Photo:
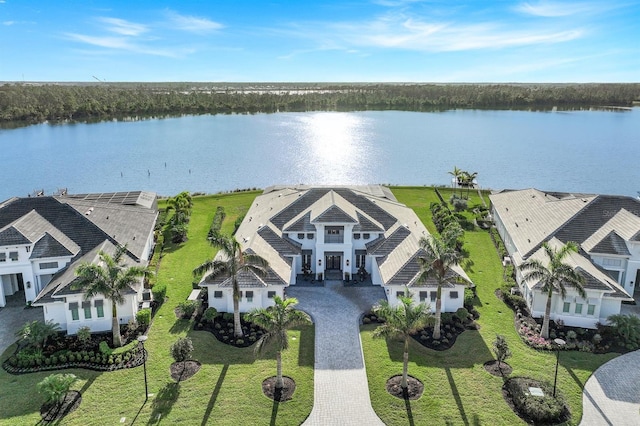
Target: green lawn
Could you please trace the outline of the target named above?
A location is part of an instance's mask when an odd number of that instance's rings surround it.
[[[215,253],[205,239],[217,205],[223,205],[227,214],[222,231],[229,234],[232,230],[235,219],[247,211],[257,192],[195,198],[188,242],[178,247],[170,247],[165,251],[157,281],[167,283],[167,300],[155,316],[146,346],[149,351],[147,366],[150,393],[154,394],[144,406],[144,389],[143,368],[138,368],[110,373],[101,373],[78,369],[63,371],[75,374],[81,379],[73,388],[81,391],[83,399],[79,409],[65,418],[64,424],[79,425],[120,424],[121,417],[126,417],[124,424],[184,424],[255,425],[275,423],[285,425],[298,425],[309,415],[313,402],[313,370],[314,332],[311,326],[292,331],[290,349],[283,354],[284,374],[293,377],[298,385],[293,400],[282,404],[275,404],[261,393],[261,381],[275,374],[275,355],[269,352],[256,359],[252,348],[239,349],[221,344],[208,332],[194,332],[189,321],[176,319],[173,310],[179,302],[185,300],[192,288],[191,269]],[[36,384],[50,373],[38,373],[14,376],[0,369],[0,425],[35,424],[39,421],[39,409],[43,399],[36,393]],[[173,360],[169,354],[169,347],[179,336],[189,335],[193,340],[195,349],[193,357],[202,363],[202,368],[194,377],[177,385],[170,378],[169,367]],[[3,356],[3,361],[12,351],[11,347]]]
[[[501,392],[502,379],[485,373],[483,363],[493,358],[491,349],[496,333],[505,335],[513,353],[508,362],[514,369],[512,375],[531,377],[552,382],[555,364],[555,353],[535,351],[522,343],[515,330],[512,311],[495,296],[494,292],[502,282],[502,270],[500,260],[486,231],[465,232],[465,247],[470,253],[470,261],[465,262],[466,271],[477,286],[480,331],[465,331],[450,350],[439,352],[427,349],[411,341],[409,373],[425,383],[425,392],[421,398],[408,404],[389,395],[384,388],[386,379],[402,372],[402,345],[398,342],[372,339],[371,334],[374,326],[363,326],[361,334],[373,408],[387,425],[425,424],[471,424],[504,425],[523,423],[504,402]],[[616,356],[615,354],[597,355],[578,352],[563,352],[560,357],[560,367],[558,375],[558,389],[568,400],[572,414],[571,424],[578,424],[582,413],[582,386],[597,367]],[[429,229],[433,230],[428,205],[438,199],[431,188],[392,188],[398,200],[413,208]],[[471,204],[481,203],[477,194],[472,192]],[[444,190],[443,195],[447,200],[451,190]]]

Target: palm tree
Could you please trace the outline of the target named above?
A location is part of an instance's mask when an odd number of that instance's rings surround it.
[[[472,188],[474,179],[477,177],[478,173],[476,172],[468,173],[470,172],[464,172],[463,178],[465,185],[467,188],[467,200],[469,197],[470,186]]]
[[[554,291],[559,292],[562,299],[566,299],[566,285],[575,289],[582,298],[586,298],[586,293],[583,287],[584,279],[577,271],[562,261],[572,252],[578,252],[578,247],[577,243],[569,241],[557,250],[545,242],[542,245],[548,260],[546,264],[537,259],[530,259],[526,261],[519,266],[519,270],[525,273],[523,277],[523,282],[533,281],[541,283],[542,287],[542,291],[547,293],[547,300],[541,333],[541,337],[545,339],[549,339],[549,326],[552,296]]]
[[[453,170],[448,172],[448,174],[452,175],[454,179],[454,190],[456,188],[462,176],[463,172],[461,169],[457,168],[455,165]]]
[[[115,253],[113,257],[104,251],[99,251],[100,264],[85,262],[79,265],[76,270],[76,274],[78,278],[78,286],[84,290],[85,301],[99,294],[111,301],[112,309],[112,326],[113,342],[114,346],[118,347],[122,346],[122,341],[118,321],[117,306],[125,301],[124,293],[140,280],[147,272],[147,267],[135,266],[127,267],[123,262],[123,256],[126,251],[126,246],[117,246]]]
[[[267,331],[258,341],[255,349],[257,353],[262,352],[265,347],[271,344],[276,345],[276,353],[277,371],[275,388],[279,389],[283,388],[282,364],[281,351],[288,349],[288,338],[287,331],[296,326],[310,324],[311,321],[307,314],[293,308],[299,301],[294,298],[281,299],[279,296],[274,296],[274,305],[267,308],[262,308],[254,310],[247,315],[250,321],[258,325]]]
[[[211,245],[219,249],[222,253],[222,259],[215,258],[205,262],[193,270],[193,276],[200,276],[207,271],[212,273],[208,276],[212,279],[222,276],[230,277],[232,281],[233,295],[234,319],[234,337],[243,337],[241,325],[239,308],[240,294],[238,279],[240,273],[251,272],[262,278],[267,274],[268,262],[263,258],[257,254],[244,252],[240,244],[235,238],[218,234],[208,239]]]
[[[377,316],[385,320],[385,322],[374,330],[373,337],[376,338],[398,337],[404,339],[403,370],[401,385],[402,389],[407,389],[408,363],[409,340],[411,335],[424,327],[431,320],[432,316],[427,306],[423,303],[415,305],[413,299],[409,296],[400,296],[399,299],[401,303],[393,308],[386,300],[382,300],[378,305],[374,306],[373,311]]]
[[[435,322],[433,334],[433,339],[440,339],[441,333],[442,286],[450,281],[453,277],[450,271],[450,267],[459,263],[461,259],[460,253],[456,251],[455,246],[447,243],[442,237],[430,235],[428,238],[422,237],[420,241],[420,246],[426,251],[424,255],[419,257],[420,270],[417,280],[417,284],[425,284],[429,278],[434,278],[437,283]]]

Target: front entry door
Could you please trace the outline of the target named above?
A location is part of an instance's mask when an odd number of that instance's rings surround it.
[[[341,255],[326,255],[325,261],[326,269],[329,270],[341,270],[342,259]]]

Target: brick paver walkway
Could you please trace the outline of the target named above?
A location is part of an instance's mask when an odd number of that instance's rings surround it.
[[[0,308],[0,355],[17,340],[15,333],[27,322],[37,320],[44,321],[44,315],[41,307],[37,308],[25,309],[24,293],[21,292],[6,298],[7,303],[5,307]]]
[[[593,426],[608,425],[613,426],[640,425],[640,351],[636,351],[617,357],[601,366],[588,380],[583,390],[583,415],[580,426]]]
[[[359,330],[359,321],[360,315],[385,296],[381,287],[367,287],[347,288],[343,286],[341,281],[326,281],[324,287],[299,287],[291,286],[287,288],[287,296],[297,298],[299,303],[296,307],[311,315],[315,324],[314,404],[311,414],[304,424],[309,426],[344,425],[379,425],[383,424],[372,409],[369,394],[368,383],[363,358]]]

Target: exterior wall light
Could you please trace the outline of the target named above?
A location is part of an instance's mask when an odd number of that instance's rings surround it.
[[[322,266],[322,259],[318,259],[318,266]]]

